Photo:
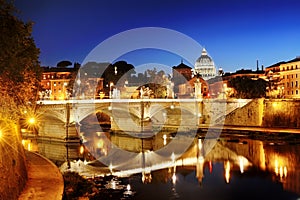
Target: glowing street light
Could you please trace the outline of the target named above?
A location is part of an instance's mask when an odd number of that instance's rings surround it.
[[[28,120],[28,124],[30,125],[34,125],[36,123],[36,119],[34,117],[30,117]]]

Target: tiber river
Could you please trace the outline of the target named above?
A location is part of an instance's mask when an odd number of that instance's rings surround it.
[[[184,153],[179,155],[175,152],[160,153],[160,149],[165,149],[172,140],[179,140],[180,145],[185,143],[189,136],[176,137],[175,133],[161,132],[149,138],[137,138],[123,133],[92,132],[82,134],[83,144],[75,143],[67,144],[60,142],[41,140],[24,140],[24,147],[37,151],[50,159],[59,166],[62,171],[72,170],[88,178],[92,178],[99,183],[99,189],[106,190],[111,193],[110,199],[138,199],[142,200],[177,199],[187,200],[192,199],[224,200],[263,199],[300,200],[300,136],[290,135],[273,135],[268,137],[260,135],[244,135],[222,134],[217,138],[207,138],[203,135],[198,134]],[[206,144],[210,140],[217,141],[211,150],[204,149]],[[108,155],[112,157],[106,159]]]

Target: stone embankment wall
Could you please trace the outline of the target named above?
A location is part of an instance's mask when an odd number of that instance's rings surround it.
[[[261,124],[265,127],[283,127],[296,128],[300,128],[300,100],[292,99],[273,99],[269,100],[265,100],[264,103],[264,107],[263,124]]]
[[[272,127],[295,128],[300,128],[300,100],[292,99],[255,99],[250,102],[244,106],[234,110],[230,113],[226,115],[225,120],[225,125],[241,126],[251,126]]]
[[[11,200],[18,199],[19,195],[25,186],[27,179],[27,171],[26,167],[24,150],[22,145],[20,136],[18,134],[16,127],[12,127],[8,124],[0,121],[0,179],[0,199],[7,200]]]
[[[250,102],[244,106],[238,108],[227,115],[226,114],[225,123],[227,125],[246,126],[261,126],[262,124],[262,118],[264,110],[264,100],[262,99],[255,99]]]

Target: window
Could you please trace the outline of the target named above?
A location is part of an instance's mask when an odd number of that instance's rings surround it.
[[[291,82],[291,86],[293,89],[293,82]]]
[[[291,66],[291,70],[293,70],[293,66]]]
[[[289,66],[287,66],[287,70],[289,70]]]
[[[289,91],[287,91],[287,95],[289,95]]]
[[[295,78],[298,78],[298,74],[297,75],[296,73]]]
[[[293,78],[293,75],[291,75],[291,78]]]
[[[288,83],[287,81],[286,86],[289,87],[289,82]]]
[[[298,87],[298,81],[295,81],[295,87]]]
[[[293,94],[293,89],[291,92],[292,96]]]
[[[298,90],[296,90],[296,95],[298,95]]]
[[[283,79],[285,79],[285,75],[283,75]]]

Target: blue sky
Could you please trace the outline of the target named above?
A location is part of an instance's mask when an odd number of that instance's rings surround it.
[[[299,9],[300,1],[296,0],[179,0],[60,0],[16,0],[15,5],[21,12],[20,17],[26,21],[34,21],[33,36],[37,45],[41,49],[40,60],[42,65],[55,66],[58,61],[65,60],[82,63],[87,54],[99,44],[111,36],[130,29],[144,27],[161,27],[171,29],[182,33],[192,38],[205,47],[217,66],[222,68],[226,71],[234,71],[238,69],[256,69],[256,60],[259,59],[259,65],[268,66],[280,61],[290,60],[300,55],[300,14]],[[170,66],[178,65],[181,59],[179,55],[173,55],[164,51],[149,50],[130,52],[120,58],[136,66],[148,63],[160,63]],[[200,57],[201,49],[198,50]]]

